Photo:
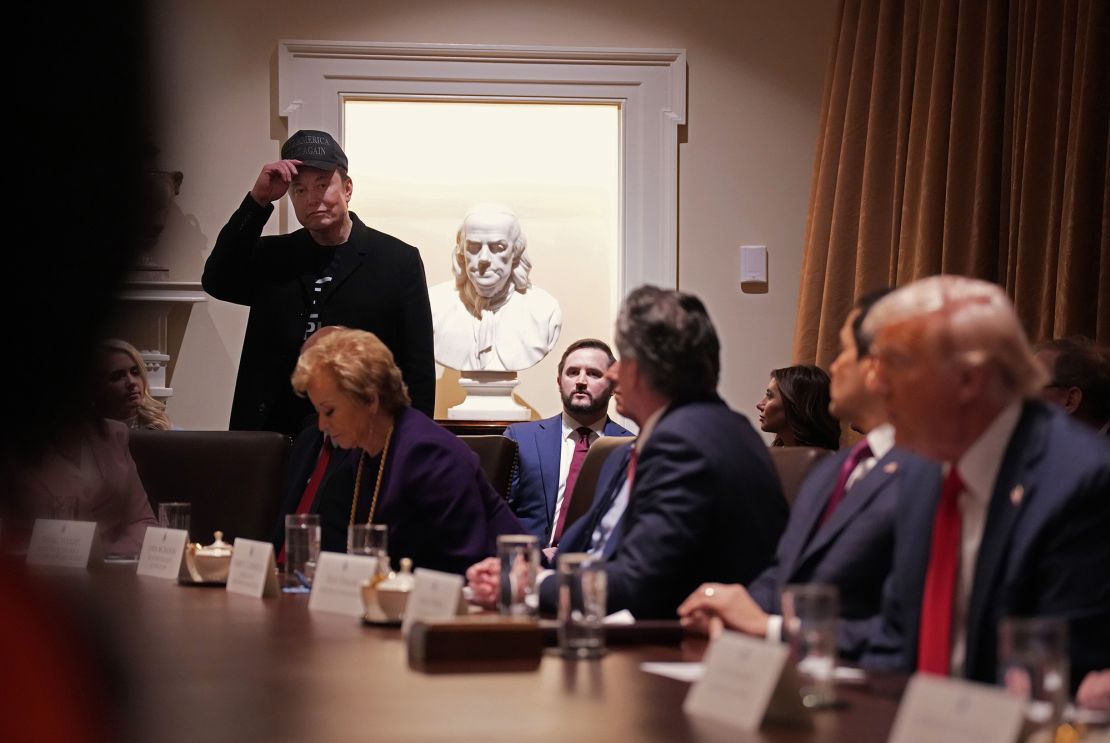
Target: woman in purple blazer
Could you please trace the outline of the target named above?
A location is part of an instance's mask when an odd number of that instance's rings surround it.
[[[373,333],[348,329],[335,330],[303,352],[292,377],[294,390],[310,399],[318,415],[318,426],[346,458],[341,464],[348,477],[333,477],[319,501],[324,549],[345,543],[347,526],[357,523],[387,524],[389,533],[389,553],[394,564],[408,556],[416,566],[462,574],[476,560],[495,554],[497,535],[523,533],[524,529],[486,479],[476,455],[456,437],[411,407],[405,383],[389,349]]]

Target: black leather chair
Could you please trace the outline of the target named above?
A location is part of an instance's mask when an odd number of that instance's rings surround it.
[[[792,505],[802,482],[814,465],[824,457],[831,453],[830,450],[816,447],[770,447],[770,453],[778,475],[784,496],[789,505]]]
[[[499,435],[460,435],[459,438],[478,454],[482,468],[492,486],[507,501],[510,495],[513,471],[517,464],[518,447],[515,441]]]
[[[190,539],[204,543],[210,542],[214,531],[221,530],[229,543],[238,536],[267,542],[271,539],[281,502],[286,463],[290,448],[290,439],[280,433],[247,431],[156,431],[137,430],[130,433],[130,449],[155,514],[162,502],[188,502],[192,504]]]

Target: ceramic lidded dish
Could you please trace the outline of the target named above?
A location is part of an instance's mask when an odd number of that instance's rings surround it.
[[[190,576],[194,582],[226,583],[230,569],[233,552],[233,547],[223,541],[223,532],[215,531],[213,543],[203,546],[198,543],[189,544],[186,551],[186,565]]]
[[[377,576],[363,583],[362,589],[363,601],[367,619],[372,622],[387,623],[400,622],[403,617],[408,597],[413,587],[412,562],[411,558],[402,558],[400,573],[390,573],[387,577]]]

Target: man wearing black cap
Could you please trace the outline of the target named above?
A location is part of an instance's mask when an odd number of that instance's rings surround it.
[[[271,430],[293,435],[302,429],[312,405],[294,394],[289,380],[302,342],[320,326],[341,325],[373,332],[392,350],[415,407],[431,417],[434,405],[434,366],[431,316],[423,265],[416,248],[366,226],[348,209],[353,187],[346,155],[330,133],[302,129],[282,146],[282,159],[264,166],[249,194],[221,231],[201,277],[204,289],[214,297],[250,307],[230,420],[231,430]],[[260,237],[275,202],[287,193],[303,229],[287,235]]]

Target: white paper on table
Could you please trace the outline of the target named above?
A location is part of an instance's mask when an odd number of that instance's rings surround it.
[[[612,613],[603,619],[603,625],[630,625],[635,623],[635,619],[631,612],[626,609]]]
[[[147,576],[175,580],[181,573],[183,559],[188,539],[188,532],[184,530],[153,527],[147,527],[138,563],[137,574]]]
[[[643,671],[684,682],[691,683],[698,681],[704,674],[704,664],[700,662],[643,662],[640,667]],[[862,683],[867,680],[866,673],[861,669],[844,666],[837,666],[834,672],[834,677],[837,681]]]
[[[278,596],[278,590],[274,552],[272,543],[240,538],[236,538],[226,588],[228,592],[261,598]]]
[[[699,681],[704,675],[704,664],[700,662],[643,662],[640,666],[641,670],[650,673],[688,683]]]
[[[797,676],[793,664],[788,663],[789,648],[779,643],[770,643],[734,632],[724,631],[710,645],[705,656],[703,677],[692,686],[686,697],[683,708],[690,716],[709,719],[746,731],[758,730],[766,716],[800,725],[812,725],[812,719],[802,704]]]
[[[86,569],[102,562],[103,558],[96,522],[46,519],[37,519],[34,523],[31,539],[28,547],[26,561],[28,565]]]
[[[407,599],[401,632],[407,637],[409,629],[416,620],[434,621],[451,619],[457,614],[463,587],[463,576],[421,568],[417,568],[414,572],[413,588]]]
[[[916,673],[910,680],[897,712],[889,743],[933,743],[938,740],[947,743],[1015,743],[1024,720],[1024,704],[1022,699],[1012,696],[1000,688],[964,680]]]
[[[317,561],[308,610],[338,613],[353,617],[361,617],[365,612],[362,599],[362,584],[375,574],[378,558],[364,555],[351,555],[329,552],[321,552]]]

